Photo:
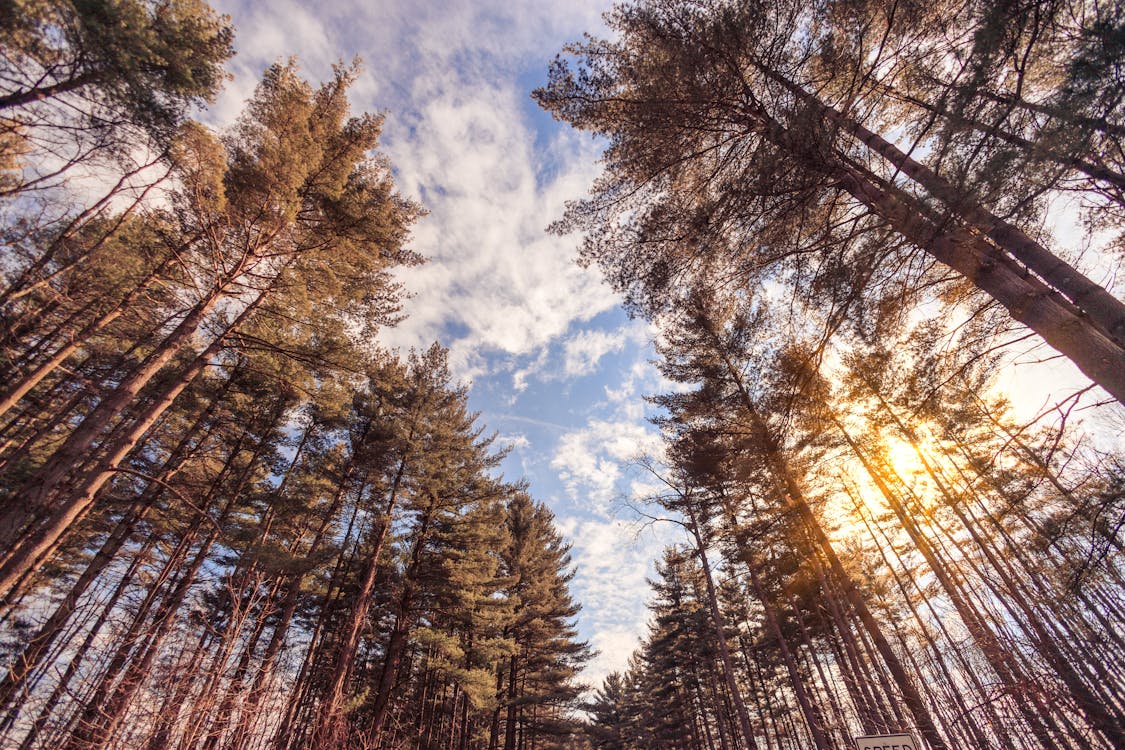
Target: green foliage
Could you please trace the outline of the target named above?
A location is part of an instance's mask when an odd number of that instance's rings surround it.
[[[233,32],[227,18],[219,16],[202,0],[74,0],[13,0],[0,19],[0,35],[4,40],[4,76],[14,90],[0,97],[0,108],[14,107],[75,91],[96,104],[89,116],[111,122],[120,118],[165,136],[192,108],[212,99],[227,76],[222,66],[233,53]]]

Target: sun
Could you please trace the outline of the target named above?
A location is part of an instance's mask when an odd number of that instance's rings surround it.
[[[927,474],[927,468],[915,447],[906,441],[893,436],[884,438],[885,450],[884,456],[891,469],[903,480],[909,482]]]

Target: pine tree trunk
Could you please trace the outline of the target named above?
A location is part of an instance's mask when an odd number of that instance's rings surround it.
[[[518,711],[517,699],[518,693],[517,687],[518,667],[518,654],[512,653],[509,662],[507,700],[507,708],[505,726],[505,737],[504,750],[516,750],[517,743]]]
[[[789,507],[796,512],[815,544],[824,554],[830,569],[842,587],[844,596],[860,619],[893,677],[907,707],[927,742],[933,750],[950,750],[934,723],[927,705],[868,608],[862,594],[844,567],[806,500],[802,488],[791,471],[787,461],[763,423],[754,401],[747,391],[740,372],[732,363],[713,329],[708,326],[707,333],[715,343],[715,351],[721,358],[728,373],[737,386],[745,413],[750,419],[770,472]]]
[[[894,418],[897,425],[910,442],[927,473],[946,499],[949,506],[969,533],[981,552],[985,555],[1009,588],[1016,605],[1024,614],[1039,648],[1070,691],[1088,721],[1116,746],[1125,746],[1125,728],[1120,719],[1109,712],[1103,700],[1089,689],[1085,681],[1074,667],[1071,657],[1061,652],[1054,639],[1046,630],[1012,578],[1007,566],[998,561],[986,541],[980,537],[976,525],[966,518],[957,501],[945,486],[943,481],[924,454],[919,450],[917,437],[909,427],[900,421],[888,405],[884,403],[885,410]]]
[[[966,194],[924,165],[908,156],[893,144],[837,110],[825,104],[768,66],[760,65],[759,70],[769,79],[781,85],[811,107],[816,114],[837,125],[910,178],[995,242],[1073,304],[1119,347],[1125,346],[1125,304],[1028,236],[1021,230],[972,201]]]
[[[273,750],[287,750],[291,745],[291,733],[303,698],[310,692],[309,677],[313,670],[321,643],[321,636],[329,622],[329,617],[334,605],[333,595],[338,590],[343,578],[343,573],[349,566],[345,552],[348,548],[360,506],[354,505],[349,520],[348,526],[344,534],[337,560],[329,580],[329,587],[323,602],[300,669],[292,687],[290,699],[287,703],[284,714],[272,741]],[[355,557],[354,549],[351,558]]]
[[[421,517],[409,564],[403,578],[402,591],[399,598],[394,625],[387,644],[384,662],[378,683],[370,724],[370,734],[378,743],[390,703],[390,695],[395,683],[399,665],[409,631],[410,611],[413,605],[414,589],[414,577],[417,573],[421,561],[422,549],[428,537],[431,515],[435,509],[432,504]],[[388,514],[381,532],[383,536],[391,519]],[[397,477],[401,478],[406,462],[403,458]],[[393,490],[397,488],[397,479],[391,494],[393,502]],[[373,559],[369,565],[376,565]]]
[[[846,493],[852,501],[854,507],[878,550],[884,565],[890,572],[903,599],[907,604],[918,630],[923,636],[935,662],[945,677],[947,683],[953,687],[964,719],[975,742],[982,747],[988,746],[989,742],[963,702],[962,691],[956,689],[955,682],[935,641],[917,610],[905,584],[887,556],[885,548],[890,548],[905,569],[909,570],[881,528],[882,541],[877,537],[871,524],[861,510],[860,501],[845,487]],[[1016,750],[1017,745],[1008,733],[1006,725],[995,711],[992,700],[981,681],[976,669],[966,661],[961,649],[953,648],[961,671],[973,686],[976,697],[990,727],[997,734],[1001,747],[1011,750]],[[954,642],[945,625],[944,618],[936,611],[913,575],[909,577],[947,642]]]
[[[187,430],[165,460],[163,469],[157,481],[150,482],[141,498],[135,501],[79,577],[70,588],[63,600],[13,663],[0,685],[0,706],[6,705],[11,695],[38,665],[53,641],[76,608],[79,600],[90,584],[106,568],[137,525],[141,522],[164,490],[167,482],[182,468],[184,457],[189,447],[214,413],[232,381],[233,377],[227,379],[219,393],[210,401],[209,405]],[[236,447],[229,455],[221,477],[237,453],[246,434],[242,434]]]
[[[820,709],[812,699],[778,619],[774,607],[752,562],[747,556],[742,559],[749,572],[752,587],[763,608],[770,631],[777,643],[800,709],[817,750],[829,750],[832,746],[825,732],[826,725]]]
[[[371,538],[371,549],[365,559],[360,586],[343,627],[343,633],[323,703],[315,735],[325,748],[335,748],[345,741],[342,710],[345,698],[345,688],[351,671],[363,624],[369,611],[382,549],[398,500],[400,485],[407,466],[407,458],[401,458],[378,527]],[[378,738],[386,706],[381,679],[372,722],[371,736]],[[388,676],[388,666],[391,662],[391,645],[388,644],[383,680],[394,674],[392,670]],[[409,586],[408,580],[404,585],[404,595]],[[393,667],[397,669],[398,652]],[[420,534],[426,533],[424,522]]]
[[[69,690],[70,682],[74,677],[83,661],[83,657],[91,653],[91,649],[121,598],[131,584],[136,573],[147,560],[156,540],[150,537],[137,552],[110,595],[109,599],[102,606],[97,619],[90,628],[41,708],[36,718],[20,746],[20,750],[26,750],[32,746],[47,726],[54,710],[62,698]],[[5,725],[11,725],[20,706],[17,701],[5,718]]]
[[[0,595],[8,592],[22,575],[39,564],[69,529],[89,511],[98,492],[116,473],[121,463],[154,424],[225,346],[226,336],[238,328],[265,299],[267,293],[263,292],[242,310],[231,325],[164,386],[162,390],[120,435],[115,435],[100,464],[80,478],[43,521],[25,534],[0,568]],[[43,503],[50,493],[44,486],[33,486],[16,495],[19,500],[10,514],[31,517],[32,509],[47,508]],[[69,439],[52,457],[51,463],[70,455],[76,445]],[[57,479],[56,486],[70,469],[59,464],[45,473]],[[117,401],[119,396],[113,395],[106,401]],[[86,430],[91,442],[95,433]],[[70,438],[83,429],[81,425]],[[76,464],[79,456],[75,455],[72,459]],[[92,413],[83,424],[91,421]]]
[[[170,747],[173,732],[179,724],[182,713],[185,708],[190,709],[188,700],[207,651],[207,645],[213,634],[206,628],[200,630],[200,636],[185,673],[181,672],[175,680],[175,688],[170,692],[158,715],[158,719],[146,743],[146,750],[166,750]]]
[[[892,184],[878,184],[875,177],[839,160],[826,162],[821,154],[805,154],[808,145],[801,137],[761,114],[763,133],[774,143],[791,154],[807,158],[811,169],[822,173],[884,220],[903,237],[942,263],[956,271],[1003,306],[1013,318],[1037,333],[1052,347],[1067,357],[1088,377],[1121,402],[1125,404],[1125,348],[1106,331],[1120,327],[1118,306],[1125,307],[1103,289],[1087,290],[1077,281],[1068,284],[1068,291],[1086,306],[1079,307],[1036,276],[1029,276],[1024,270],[985,241],[965,230],[947,229],[935,225],[915,200]],[[1092,299],[1101,300],[1096,306],[1108,310],[1096,326],[1086,316]],[[1065,270],[1045,268],[1046,278],[1054,271],[1056,276],[1069,278]]]
[[[927,539],[901,504],[898,497],[886,484],[881,474],[855,442],[842,424],[833,416],[833,422],[865,469],[936,578],[986,660],[1005,685],[1014,688],[1023,683],[1022,676],[1013,675],[1012,669],[1018,665],[1012,654],[1004,649],[995,635],[962,596],[960,590],[954,583],[943,562],[937,558]],[[1055,744],[1038,712],[1026,703],[1022,694],[1017,691],[1014,695],[1021,714],[1043,748],[1050,748]]]
[[[111,738],[129,706],[133,696],[145,678],[162,642],[175,622],[175,616],[186,597],[232,509],[240,498],[237,492],[232,494],[211,524],[209,532],[197,547],[195,555],[186,570],[179,571],[175,588],[164,597],[145,633],[141,657],[130,660],[121,677],[111,691],[111,680],[103,678],[101,687],[87,704],[84,713],[63,750],[101,750]],[[203,524],[202,520],[197,520],[187,538],[190,539]],[[124,666],[126,650],[119,653],[118,661]],[[126,638],[126,643],[141,634],[137,631]],[[204,510],[210,502],[209,497]]]
[[[695,539],[696,553],[700,560],[703,571],[709,610],[715,633],[716,641],[723,672],[723,678],[731,699],[733,702],[744,744],[752,750],[756,750],[755,732],[750,720],[741,692],[736,679],[723,625],[723,618],[720,610],[705,546],[694,510],[690,506],[690,499],[686,510],[689,515],[689,530]]]
[[[0,527],[7,531],[0,533],[0,548],[11,548],[21,533],[37,514],[51,512],[51,500],[56,490],[77,464],[88,454],[96,439],[106,428],[112,419],[122,412],[194,334],[207,315],[223,297],[215,291],[199,302],[178,325],[137,368],[98,404],[68,436],[66,440],[21,488],[13,496],[19,498],[17,505],[0,516]],[[7,576],[0,573],[0,594],[6,589]]]
[[[278,618],[249,691],[237,725],[228,746],[228,750],[236,750],[246,738],[249,730],[249,723],[256,714],[267,682],[272,673],[278,655],[286,639],[291,621],[296,611],[306,574],[298,573],[290,579]],[[337,490],[323,520],[305,554],[309,559],[315,555],[326,538],[326,534],[340,507],[353,471],[354,463],[350,463],[338,485]]]
[[[104,328],[130,309],[160,276],[172,265],[171,261],[165,261],[133,288],[125,298],[74,334],[53,354],[16,382],[9,385],[5,393],[0,399],[0,416],[2,416],[44,379],[53,372],[76,352],[96,333]]]

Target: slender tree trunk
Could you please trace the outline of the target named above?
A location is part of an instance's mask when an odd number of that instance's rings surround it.
[[[91,653],[91,649],[121,598],[131,584],[137,571],[147,560],[156,540],[150,537],[137,552],[117,583],[107,602],[102,607],[97,619],[90,628],[49,695],[40,709],[36,718],[20,746],[20,750],[26,750],[32,746],[47,726],[55,708],[69,689],[70,682],[83,662],[83,657]],[[10,725],[14,719],[19,707],[18,701],[12,707],[10,712],[5,718],[5,724]]]
[[[158,266],[123,299],[73,335],[49,357],[17,381],[9,385],[4,395],[0,397],[0,416],[4,415],[21,399],[81,348],[93,335],[107,326],[130,309],[160,276],[164,274],[173,263],[170,259]]]
[[[787,640],[782,629],[772,602],[768,595],[752,561],[746,556],[743,560],[749,573],[751,585],[762,607],[770,630],[777,643],[800,709],[813,739],[816,750],[829,750],[832,746],[825,732],[826,724],[819,708],[812,699]]]
[[[874,528],[862,511],[860,502],[849,488],[844,490],[851,500],[858,516],[862,521],[878,550],[882,561],[890,572],[901,595],[910,608],[911,614],[918,629],[925,639],[933,658],[956,696],[964,719],[975,742],[982,747],[990,745],[976,721],[972,719],[970,710],[963,703],[961,691],[956,688],[956,684],[935,641],[916,608],[904,582],[888,558],[885,549],[889,547],[901,564],[901,558],[881,528],[882,542],[877,537]],[[993,707],[993,701],[974,666],[969,664],[960,648],[953,649],[962,673],[971,683],[987,722],[997,736],[1002,747],[1015,750],[1017,746],[1007,731],[1007,727]],[[908,579],[913,583],[942,634],[949,643],[955,642],[945,626],[944,618],[936,611],[914,576],[910,575]]]
[[[298,606],[300,596],[306,573],[297,573],[290,579],[276,624],[249,691],[237,725],[228,746],[228,750],[236,750],[245,739],[249,730],[249,723],[257,713],[266,683],[271,675],[275,662],[287,636],[290,624]],[[354,463],[350,462],[338,486],[334,497],[305,555],[308,559],[315,555],[326,538],[328,529],[335,518],[343,499],[354,468]]]
[[[0,706],[4,705],[32,671],[36,669],[52,643],[76,608],[81,597],[92,582],[111,562],[128,537],[151,509],[164,491],[166,484],[182,467],[185,454],[191,444],[206,426],[233,381],[232,375],[202,413],[187,430],[164,462],[164,468],[157,480],[149,483],[144,493],[125,514],[52,614],[26,646],[21,654],[12,664],[0,685]],[[226,466],[219,472],[221,477],[239,452],[245,433],[243,433],[235,447],[228,456]]]
[[[121,413],[194,334],[208,313],[222,298],[221,294],[213,292],[197,304],[180,323],[137,368],[99,403],[68,436],[64,442],[14,496],[20,501],[0,517],[0,549],[12,547],[28,524],[39,514],[49,513],[55,490],[89,452],[96,439],[106,428],[114,417]],[[5,590],[8,577],[0,573],[0,594]]]
[[[901,172],[909,177],[1017,259],[1075,306],[1120,347],[1125,346],[1125,304],[1014,226],[973,201],[968,195],[882,137],[812,95],[768,66],[758,65],[759,70],[769,79],[783,86],[820,115],[854,137]]]
[[[716,642],[723,671],[723,678],[731,699],[733,702],[744,744],[752,750],[756,750],[755,733],[736,679],[723,625],[723,618],[720,610],[705,546],[695,511],[691,506],[691,500],[687,499],[686,510],[689,515],[689,529],[696,543],[696,553],[700,560],[703,571],[709,610],[716,638]]]
[[[186,669],[176,674],[175,687],[168,695],[167,699],[158,714],[158,719],[146,744],[146,750],[167,750],[171,745],[171,741],[174,731],[179,724],[183,710],[188,706],[190,696],[201,665],[206,655],[208,642],[213,634],[207,629],[201,629],[199,639]]]
[[[422,550],[429,534],[429,527],[435,507],[431,505],[424,513],[420,520],[411,556],[411,561],[403,577],[402,592],[399,599],[394,626],[387,644],[385,656],[370,720],[370,734],[378,743],[390,702],[390,697],[409,630],[411,610],[415,593],[414,588],[414,580],[421,562]],[[397,477],[401,478],[406,462],[403,458]],[[392,502],[397,485],[397,481],[392,490]],[[389,514],[384,525],[389,524]],[[374,565],[376,560],[372,559],[369,564]],[[380,533],[385,535],[385,527]]]
[[[9,591],[24,573],[38,565],[69,529],[89,511],[98,492],[116,473],[120,464],[161,416],[225,346],[226,335],[237,329],[264,300],[267,293],[263,292],[242,310],[231,325],[175,377],[171,379],[121,435],[114,437],[105,457],[98,466],[86,473],[48,515],[46,519],[28,532],[0,567],[0,595]],[[12,510],[12,515],[31,516],[27,508],[45,508],[43,502],[48,495],[41,485],[15,496],[27,504]],[[70,468],[61,466],[46,473],[61,481]],[[52,458],[52,463],[61,454],[68,455],[74,447],[69,439]],[[76,464],[80,456],[76,455],[71,458]],[[108,400],[118,400],[111,396]]]
[[[88,703],[84,713],[64,750],[100,750],[109,742],[129,707],[130,702],[146,676],[163,640],[171,630],[175,618],[219,534],[223,523],[233,508],[239,496],[233,495],[211,525],[210,531],[200,543],[188,568],[180,573],[176,586],[161,602],[145,635],[141,657],[132,660],[113,689],[109,691],[109,682],[103,679],[103,686]],[[196,529],[203,525],[197,522]]]
[[[334,593],[339,591],[340,583],[343,579],[343,572],[351,565],[345,560],[348,556],[344,551],[348,549],[352,533],[359,510],[358,504],[352,510],[330,581],[323,603],[300,670],[294,683],[291,696],[273,741],[273,750],[286,750],[290,747],[291,729],[296,719],[302,699],[310,692],[309,678],[318,654],[318,646],[323,632],[329,623],[329,616],[334,607]],[[355,549],[350,556],[354,559]]]
[[[833,415],[832,419],[841,434],[863,466],[935,576],[986,660],[1005,685],[1014,688],[1023,683],[1022,676],[1013,675],[1012,669],[1018,664],[1011,654],[1004,649],[995,635],[972,607],[962,597],[959,589],[952,580],[944,565],[912,518],[903,507],[897,496],[886,484],[881,474],[855,442],[842,424]],[[1014,697],[1022,715],[1038,741],[1045,748],[1050,748],[1055,744],[1038,712],[1026,703],[1023,695],[1017,692]]]
[[[343,633],[322,707],[316,735],[325,748],[335,748],[345,740],[342,710],[345,698],[345,688],[353,663],[362,627],[370,607],[382,549],[398,499],[400,485],[408,462],[404,456],[400,461],[383,513],[371,537],[371,549],[366,557],[359,588],[347,619],[343,625]],[[403,599],[390,641],[387,646],[385,661],[371,721],[371,735],[378,741],[389,697],[390,682],[393,678],[405,633],[399,634],[399,623],[404,620],[410,584],[408,577],[404,582]],[[426,532],[425,518],[419,531],[420,537],[414,553],[416,562],[422,537]]]
[[[1103,289],[1089,290],[1064,269],[1044,268],[1045,279],[1053,275],[1070,280],[1064,286],[1086,307],[1080,307],[1037,276],[1030,276],[1011,259],[969,231],[942,228],[927,219],[927,212],[910,196],[892,184],[884,183],[839,158],[826,162],[821,153],[809,154],[807,141],[760,112],[763,133],[769,140],[788,152],[809,160],[810,168],[819,171],[885,221],[903,237],[942,263],[956,271],[1003,306],[1013,318],[1037,333],[1052,347],[1067,357],[1091,380],[1101,386],[1120,402],[1125,403],[1125,348],[1108,332],[1120,328],[1118,307],[1125,307]],[[1095,306],[1107,309],[1096,326],[1085,315],[1091,298],[1099,301]],[[1048,266],[1047,260],[1041,259],[1040,266]]]
[[[505,725],[505,750],[516,750],[517,740],[518,712],[517,695],[518,697],[517,678],[519,673],[518,666],[518,655],[513,652],[509,661],[506,720]]]
[[[145,203],[148,193],[172,174],[172,166],[168,167],[161,176],[149,182],[139,193],[135,193],[128,207],[118,213],[112,223],[90,247],[86,248],[74,258],[62,264],[50,273],[40,275],[77,231],[120,197],[130,180],[166,158],[166,152],[157,155],[154,159],[125,172],[105,194],[70,219],[65,227],[57,233],[47,250],[19,274],[16,280],[0,293],[0,309],[40,289],[46,288],[52,281],[84,264],[114,235],[132,213]],[[0,195],[13,193],[11,188]]]
[[[883,634],[880,626],[868,608],[862,594],[836,554],[835,550],[805,498],[803,490],[791,470],[787,461],[763,422],[756,405],[746,388],[740,371],[734,366],[713,329],[708,325],[707,332],[714,342],[715,353],[721,357],[725,368],[737,387],[746,414],[750,419],[770,472],[789,507],[796,512],[814,542],[824,554],[830,569],[843,589],[844,596],[863,624],[895,681],[906,705],[928,744],[935,750],[950,750],[930,715],[929,708],[897,655]]]
[[[995,125],[991,125],[968,116],[955,113],[938,104],[934,104],[886,85],[879,87],[891,97],[918,107],[935,116],[944,118],[958,127],[967,128],[998,139],[1022,149],[1032,156],[1052,161],[1064,167],[1078,171],[1093,179],[1102,181],[1119,189],[1125,189],[1125,175],[1114,171],[1103,165],[1089,161],[1080,155],[1061,153]]]
[[[1075,699],[1088,721],[1116,746],[1125,746],[1125,728],[1120,719],[1109,712],[1103,700],[1089,689],[1085,681],[1073,665],[1075,659],[1061,652],[1054,639],[1046,630],[1037,615],[1032,609],[1005,565],[995,558],[988,543],[980,537],[975,524],[965,516],[957,500],[947,488],[927,457],[919,450],[917,437],[911,429],[901,421],[890,407],[884,402],[885,409],[894,419],[900,430],[909,441],[931,479],[945,498],[949,506],[982,552],[997,571],[1010,591],[1015,604],[1023,613],[1044,656],[1056,671]]]

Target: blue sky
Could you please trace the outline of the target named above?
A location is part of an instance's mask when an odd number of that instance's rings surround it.
[[[554,237],[544,230],[561,215],[565,200],[581,197],[598,171],[599,144],[555,122],[529,99],[530,89],[545,82],[548,63],[566,42],[601,30],[606,1],[485,0],[334,2],[315,9],[301,3],[221,0],[214,7],[232,17],[237,31],[232,80],[210,115],[216,122],[232,122],[267,64],[296,54],[306,76],[316,82],[328,77],[332,63],[361,56],[366,70],[351,91],[354,110],[386,113],[383,150],[393,162],[400,191],[422,202],[430,213],[415,228],[413,245],[429,262],[400,276],[414,296],[407,304],[408,321],[385,335],[388,345],[425,347],[435,339],[449,348],[455,374],[472,383],[471,404],[511,452],[502,469],[509,478],[527,477],[534,495],[549,504],[572,545],[577,574],[571,589],[584,606],[579,631],[600,653],[588,669],[587,679],[595,682],[609,670],[622,668],[644,627],[651,561],[674,533],[672,526],[641,527],[621,501],[636,489],[630,459],[657,446],[642,396],[664,389],[652,364],[651,329],[645,322],[629,320],[597,273],[574,264],[578,237]]]

